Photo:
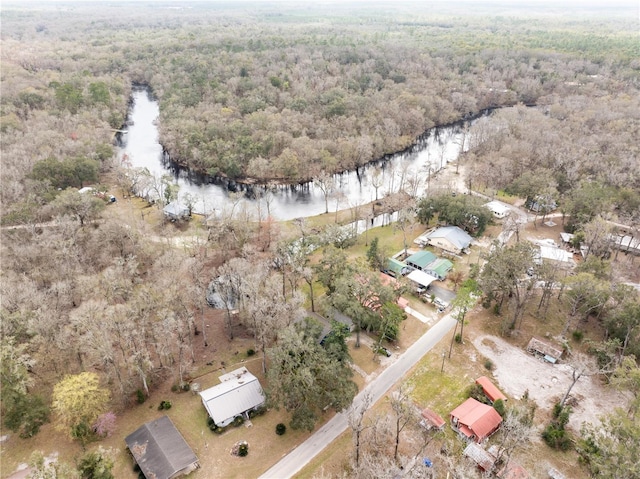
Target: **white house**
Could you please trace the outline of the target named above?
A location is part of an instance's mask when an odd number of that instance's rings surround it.
[[[265,403],[265,396],[258,379],[244,367],[243,367],[219,377],[221,384],[214,386],[199,393],[203,403],[209,415],[217,426],[224,427],[233,422],[234,418],[238,416],[246,416],[248,412],[261,406]]]
[[[484,205],[484,207],[490,210],[497,219],[502,219],[509,215],[511,211],[509,207],[505,204],[495,200],[489,202]]]

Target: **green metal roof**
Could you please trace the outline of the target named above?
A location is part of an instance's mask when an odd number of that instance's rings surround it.
[[[387,270],[394,272],[396,275],[400,276],[402,273],[403,268],[405,268],[408,266],[406,264],[400,261],[393,258],[388,258],[387,261],[386,266]]]
[[[446,278],[447,273],[451,270],[453,266],[453,262],[443,258],[441,258],[436,260],[436,261],[429,265],[428,270],[435,272],[439,276],[437,277]]]
[[[405,260],[406,263],[414,265],[420,269],[424,269],[428,265],[433,262],[437,259],[436,255],[428,251],[424,250],[416,253],[412,255]]]

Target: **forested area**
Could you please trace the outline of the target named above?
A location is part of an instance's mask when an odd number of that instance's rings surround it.
[[[567,333],[583,318],[597,316],[617,352],[639,354],[637,301],[633,291],[613,282],[609,260],[615,253],[604,239],[614,231],[605,220],[619,221],[635,237],[640,220],[640,94],[640,51],[635,20],[628,10],[603,10],[568,18],[543,11],[526,16],[519,10],[490,11],[443,4],[437,14],[426,6],[322,6],[280,9],[272,5],[199,3],[179,8],[121,3],[106,5],[55,2],[27,6],[2,4],[2,97],[0,101],[2,264],[2,412],[4,425],[25,437],[34,436],[53,410],[58,418],[65,409],[54,390],[71,376],[92,370],[110,399],[67,426],[72,438],[83,440],[100,429],[99,413],[120,413],[167,379],[182,388],[197,365],[196,346],[222,340],[203,335],[206,288],[212,279],[241,304],[226,304],[228,340],[241,325],[254,339],[264,370],[275,379],[300,366],[283,361],[294,346],[328,367],[314,370],[317,381],[307,392],[315,401],[298,412],[296,427],[312,429],[326,401],[342,409],[354,395],[342,339],[324,349],[317,346],[317,327],[299,323],[321,295],[323,308],[333,307],[350,315],[358,328],[393,340],[404,317],[393,304],[399,293],[383,286],[367,265],[353,263],[342,251],[353,239],[340,237],[335,227],[311,234],[302,222],[289,229],[326,247],[313,265],[301,244],[284,240],[271,220],[240,215],[240,208],[210,231],[207,242],[190,251],[156,240],[162,228],[105,214],[105,194],[123,178],[113,134],[125,125],[132,84],[147,84],[160,103],[160,142],[175,161],[195,170],[249,182],[323,181],[329,174],[353,169],[409,146],[426,129],[468,118],[488,108],[497,108],[491,116],[478,119],[465,135],[469,148],[458,162],[466,169],[468,189],[506,193],[534,202],[555,201],[566,218],[566,227],[587,241],[593,258],[564,283]],[[518,329],[531,290],[518,281],[530,263],[530,251],[495,250],[492,258],[513,268],[507,276],[500,268],[485,272],[481,282],[488,305],[509,310],[504,330]],[[437,217],[481,235],[490,219],[484,216],[469,226],[469,211],[479,206],[460,195],[456,198],[423,198],[417,215],[425,224]],[[558,271],[535,271],[545,283],[538,311],[546,313]],[[303,399],[282,388],[272,390],[272,399],[293,412]],[[316,388],[339,373],[344,395]],[[384,260],[383,252],[374,252],[369,262],[375,271]],[[93,184],[100,195],[81,195],[77,189]],[[611,416],[611,424],[628,426],[626,417]],[[285,358],[270,372],[268,358]],[[238,307],[240,319],[230,313]]]

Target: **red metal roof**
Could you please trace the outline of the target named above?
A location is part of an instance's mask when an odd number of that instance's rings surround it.
[[[442,417],[435,412],[425,407],[421,414],[423,418],[433,425],[436,429],[442,429],[446,423]]]
[[[457,418],[458,422],[457,428],[462,431],[464,426],[470,430],[476,437],[476,442],[481,442],[493,433],[500,426],[502,419],[495,409],[472,398],[470,398],[452,411],[450,414],[451,419]]]
[[[489,399],[492,403],[499,399],[504,401],[508,399],[486,376],[482,376],[475,380],[475,383],[481,385],[485,394]]]

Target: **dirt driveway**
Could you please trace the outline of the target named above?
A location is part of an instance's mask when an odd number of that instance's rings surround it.
[[[572,381],[571,376],[571,368],[566,364],[553,365],[536,358],[520,348],[515,347],[498,337],[489,335],[481,335],[473,340],[473,344],[480,353],[491,360],[494,364],[493,374],[499,388],[509,397],[520,398],[528,389],[530,398],[534,399],[541,411],[550,411],[555,403],[563,397]],[[570,400],[573,410],[568,427],[578,434],[583,422],[598,423],[597,417],[607,413],[614,407],[620,406],[624,407],[625,399],[620,393],[604,386],[597,377],[581,377],[572,390]]]

